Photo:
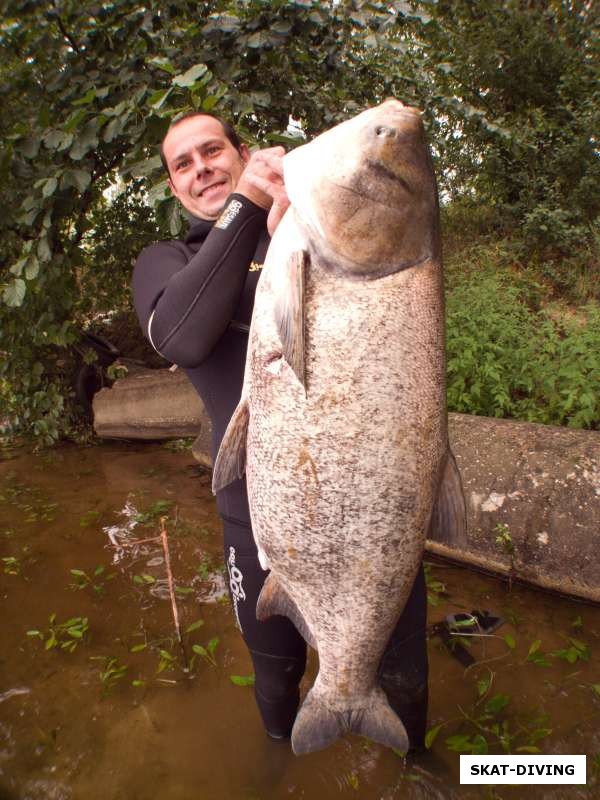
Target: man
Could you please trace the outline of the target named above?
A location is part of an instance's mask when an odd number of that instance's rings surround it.
[[[282,169],[283,147],[270,148],[251,154],[230,126],[211,114],[195,113],[180,118],[170,128],[161,146],[161,157],[168,174],[170,189],[191,216],[190,230],[184,240],[157,243],[145,249],[136,263],[133,280],[134,304],[143,330],[158,353],[183,368],[202,399],[213,424],[212,454],[214,458],[241,393],[250,320],[256,286],[270,237],[289,204],[284,186]],[[288,618],[276,616],[264,622],[256,621],[255,605],[267,574],[260,567],[251,529],[245,478],[217,492],[217,506],[223,522],[225,555],[234,612],[255,666],[255,697],[267,733],[274,739],[289,738],[299,701],[299,683],[305,669],[306,645]],[[382,660],[379,673],[381,684],[407,729],[412,748],[423,746],[427,705],[426,592],[422,569]]]

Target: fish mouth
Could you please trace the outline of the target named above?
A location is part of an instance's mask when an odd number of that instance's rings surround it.
[[[399,183],[407,193],[413,194],[413,190],[403,177],[395,173],[381,162],[371,159],[367,159],[365,165],[378,177]]]
[[[404,178],[379,161],[372,159],[366,159],[363,163],[363,168],[358,173],[353,181],[348,183],[340,183],[328,178],[329,183],[337,188],[350,192],[363,199],[367,199],[372,202],[397,212],[399,206],[398,199],[393,203],[387,202],[382,198],[386,196],[385,185],[392,183],[402,188],[403,192],[414,197],[414,190]],[[371,182],[372,178],[383,181],[385,187],[378,191],[373,186]]]

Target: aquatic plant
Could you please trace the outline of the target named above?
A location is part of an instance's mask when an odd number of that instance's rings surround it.
[[[91,576],[81,569],[71,569],[70,573],[76,580],[68,585],[72,589],[81,590],[92,588],[95,593],[100,594],[106,590],[106,582],[115,578],[117,573],[111,573],[105,574],[105,566],[98,565]]]
[[[119,663],[118,659],[114,657],[104,657],[104,667],[100,670],[99,677],[103,685],[103,693],[106,693],[112,689],[118,681],[124,678],[129,668],[127,664],[123,664]]]
[[[427,592],[427,601],[430,606],[435,607],[439,605],[442,601],[442,596],[447,595],[447,592],[445,584],[437,579],[433,574],[432,570],[432,566],[430,563],[424,562],[424,570]]]
[[[234,675],[229,676],[230,680],[234,685],[239,686],[253,686],[255,683],[255,674],[251,674],[246,676]]]
[[[199,655],[214,666],[217,666],[217,664],[214,654],[219,643],[219,637],[213,637],[208,643],[206,647],[196,644],[192,645],[192,650],[195,654]]]
[[[49,627],[46,633],[36,629],[26,631],[27,636],[34,638],[38,638],[45,642],[45,649],[48,650],[58,647],[69,652],[73,652],[86,635],[89,629],[88,617],[73,617],[62,623],[56,623],[57,613],[52,613],[49,618]]]
[[[11,575],[19,575],[21,570],[21,563],[18,557],[4,557],[0,560],[4,563],[4,573]]]

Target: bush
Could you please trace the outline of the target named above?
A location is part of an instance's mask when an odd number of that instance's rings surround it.
[[[558,321],[546,310],[533,309],[528,301],[535,294],[534,285],[518,285],[509,272],[493,272],[485,269],[478,273],[471,270],[454,277],[454,283],[447,296],[448,405],[450,410],[487,416],[516,418],[548,424],[600,429],[600,309],[594,305],[582,310],[579,318]]]

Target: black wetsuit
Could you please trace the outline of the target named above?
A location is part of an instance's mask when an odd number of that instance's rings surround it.
[[[136,264],[133,279],[134,304],[143,331],[160,354],[183,369],[203,400],[213,426],[212,454],[214,458],[241,393],[250,320],[256,286],[269,241],[266,225],[266,212],[241,195],[233,193],[217,223],[195,219],[185,240],[156,243],[143,251]],[[277,737],[289,735],[299,702],[298,685],[305,669],[306,645],[288,618],[276,616],[259,623],[255,615],[256,601],[267,574],[260,566],[251,530],[245,478],[217,492],[217,505],[223,521],[225,558],[229,575],[230,592],[236,616],[254,664],[256,700],[268,733]],[[393,634],[380,664],[380,681],[392,705],[404,721],[412,745],[421,745],[425,730],[427,702],[426,599],[424,576],[421,569],[406,607]]]

